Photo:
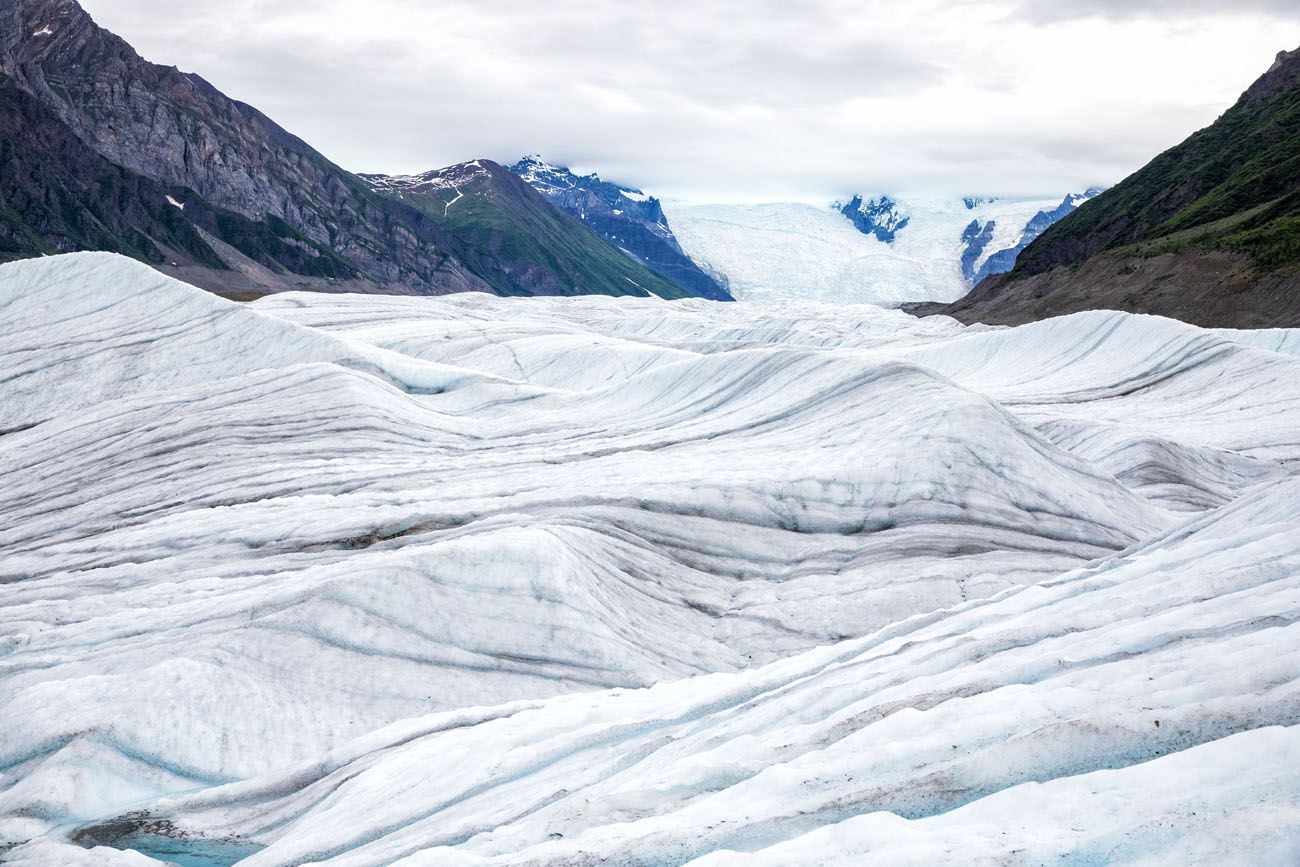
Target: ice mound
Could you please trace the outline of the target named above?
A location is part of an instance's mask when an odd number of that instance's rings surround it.
[[[700,863],[847,863],[868,855],[902,863],[964,863],[1048,857],[1074,863],[1158,854],[1165,864],[1201,845],[1251,863],[1284,863],[1300,849],[1300,826],[1293,822],[1300,789],[1289,762],[1300,748],[1300,487],[1292,480],[1250,496],[1111,561],[1038,585],[902,622],[869,636],[740,673],[711,675],[640,690],[563,696],[541,704],[425,718],[396,725],[285,773],[159,803],[150,810],[194,835],[251,839],[265,846],[247,865],[526,864],[615,863],[633,865]],[[1164,851],[1170,829],[1186,828],[1191,836]]]
[[[1167,320],[1100,312],[996,331],[864,305],[668,303],[657,299],[398,298],[288,294],[236,306],[113,255],[79,254],[0,266],[0,583],[0,843],[18,863],[58,863],[68,831],[147,809],[179,833],[267,848],[248,863],[567,863],[584,858],[659,864],[767,850],[769,859],[844,860],[883,844],[872,834],[903,821],[921,853],[979,817],[984,801],[1010,811],[1022,787],[1110,768],[1116,793],[1141,784],[1143,770],[1263,726],[1294,724],[1292,607],[1296,604],[1300,370],[1292,335],[1210,332]],[[1205,796],[1251,828],[1256,814],[1231,807],[1231,772]],[[1107,840],[1102,810],[1076,841]],[[1025,807],[1036,828],[1058,820]]]

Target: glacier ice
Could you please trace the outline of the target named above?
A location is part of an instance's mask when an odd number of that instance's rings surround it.
[[[731,294],[744,301],[814,301],[895,306],[906,301],[956,301],[971,289],[962,262],[969,245],[962,238],[974,220],[979,230],[987,230],[986,244],[965,264],[972,273],[982,267],[990,254],[1016,246],[1028,223],[1041,211],[1053,211],[1061,205],[1061,199],[970,199],[970,207],[964,200],[911,196],[899,201],[887,198],[873,203],[893,215],[881,235],[864,234],[837,208],[804,203],[714,204],[668,200],[663,205],[681,246],[689,256],[711,272],[726,275]]]
[[[237,306],[109,254],[77,254],[0,266],[0,583],[0,847],[15,864],[77,863],[70,830],[112,820],[161,822],[171,833],[265,847],[246,864],[687,863],[849,863],[869,855],[900,863],[942,863],[944,850],[985,858],[1097,860],[1107,850],[1151,857],[1169,830],[1118,815],[1132,798],[1149,795],[1148,814],[1211,848],[1228,828],[1261,863],[1284,863],[1300,843],[1294,812],[1300,786],[1260,757],[1297,754],[1300,584],[1300,361],[1296,333],[1209,331],[1154,317],[1092,312],[1011,329],[971,328],[863,304],[285,294]]]
[[[1172,828],[1187,826],[1203,842],[1234,829],[1231,854],[1249,853],[1242,863],[1285,863],[1300,850],[1300,784],[1289,761],[1300,752],[1300,586],[1300,517],[1294,512],[1300,488],[1290,481],[1263,489],[1121,557],[1065,574],[1057,579],[904,621],[879,632],[744,672],[708,675],[640,690],[576,694],[483,712],[481,718],[442,714],[399,723],[283,773],[162,801],[151,808],[194,834],[251,838],[267,846],[246,864],[568,864],[594,860],[623,864],[728,863],[726,852],[760,853],[768,863],[853,863],[850,856],[884,852],[904,863],[972,863],[1031,847],[1037,856],[1088,864],[1107,851],[1149,854],[1164,846]],[[1175,849],[1155,863],[1179,863]]]

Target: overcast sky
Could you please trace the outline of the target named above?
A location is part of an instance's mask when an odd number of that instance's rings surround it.
[[[410,173],[478,157],[509,161],[529,151],[664,195],[704,200],[823,199],[852,193],[1053,194],[1116,181],[1212,120],[1270,65],[1277,51],[1300,47],[1300,0],[971,0],[967,2],[839,0],[313,0],[82,0],[98,22],[123,36],[149,59],[199,73],[228,94],[256,106],[349,170]]]

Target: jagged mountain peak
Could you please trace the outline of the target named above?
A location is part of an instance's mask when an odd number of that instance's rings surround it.
[[[598,190],[608,198],[618,196],[637,202],[658,201],[653,196],[649,196],[640,189],[604,180],[596,171],[581,175],[567,166],[548,162],[539,154],[534,153],[526,156],[507,168],[509,171],[521,177],[532,186],[545,194],[581,188]]]
[[[865,198],[860,194],[855,194],[847,204],[836,203],[835,207],[851,221],[864,234],[874,235],[878,240],[891,245],[899,232],[906,228],[910,221],[910,216],[904,213],[899,203],[892,196],[884,195],[873,198]]]
[[[529,154],[508,167],[510,171],[521,177],[528,183],[543,192],[547,189],[562,190],[572,189],[576,184],[576,176],[566,167],[555,165],[543,160],[540,154]]]
[[[1300,85],[1300,48],[1291,51],[1285,50],[1278,52],[1271,66],[1242,94],[1241,103],[1255,103],[1265,101],[1279,93]]]
[[[595,172],[580,176],[567,167],[546,162],[540,155],[532,154],[519,160],[508,169],[537,191],[551,203],[575,217],[628,255],[639,261],[655,272],[695,294],[715,300],[727,300],[731,297],[720,278],[705,271],[683,252],[669,225],[660,200],[640,189],[604,180]]]
[[[476,159],[411,175],[389,175],[373,173],[364,173],[359,175],[377,191],[398,191],[429,190],[443,188],[470,181],[476,177],[492,175],[494,169],[501,172],[506,171],[500,166],[487,159]]]
[[[1293,50],[1282,50],[1278,52],[1273,63],[1265,74],[1270,74],[1282,68],[1292,61],[1300,57],[1300,48]]]

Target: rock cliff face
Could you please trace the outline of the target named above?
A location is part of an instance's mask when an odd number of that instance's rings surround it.
[[[32,248],[63,252],[76,249],[81,244],[159,262],[163,256],[153,239],[219,268],[204,240],[167,200],[167,188],[108,162],[79,140],[46,106],[7,76],[0,75],[0,258],[19,256]],[[117,208],[93,207],[95,201],[118,200]]]
[[[1164,315],[1207,326],[1251,327],[1300,325],[1300,51],[1280,53],[1271,68],[1215,123],[1155,158],[1145,167],[1051,227],[1021,253],[1012,273],[982,281],[968,296],[950,305],[925,305],[918,312],[942,312],[966,321],[1012,324],[1089,309],[1109,308]]]
[[[637,189],[604,181],[597,174],[579,175],[565,167],[552,165],[533,154],[508,167],[511,172],[521,177],[551,203],[579,220],[590,229],[659,275],[676,284],[689,294],[716,300],[732,300],[723,279],[707,273],[684,253],[670,227],[659,200]]]
[[[216,240],[174,248],[175,236],[154,237],[159,220],[140,221],[132,213],[152,206],[116,196],[92,182],[75,196],[84,211],[104,214],[102,231],[75,232],[55,240],[54,248],[106,248],[94,238],[124,221],[151,243],[118,243],[128,252],[136,246],[160,248],[162,262],[183,261],[241,273],[250,264],[285,283],[264,288],[285,288],[301,283],[292,278],[351,279],[380,290],[431,293],[488,288],[485,282],[455,258],[456,241],[420,213],[373,195],[363,184],[251,107],[229,99],[198,76],[143,61],[126,42],[98,26],[73,0],[0,0],[0,73],[42,107],[46,125],[58,122],[65,128],[63,149],[36,146],[11,151],[11,162],[60,164],[75,176],[96,172],[99,160],[113,167],[110,173],[150,182],[126,186],[164,190],[187,209],[183,216]],[[9,256],[50,251],[36,247],[9,251]],[[31,215],[16,212],[10,222],[22,225]]]
[[[960,262],[963,278],[970,284],[976,272],[976,264],[983,255],[992,240],[997,224],[996,220],[989,220],[983,223],[978,220],[972,220],[961,235],[962,253]]]

